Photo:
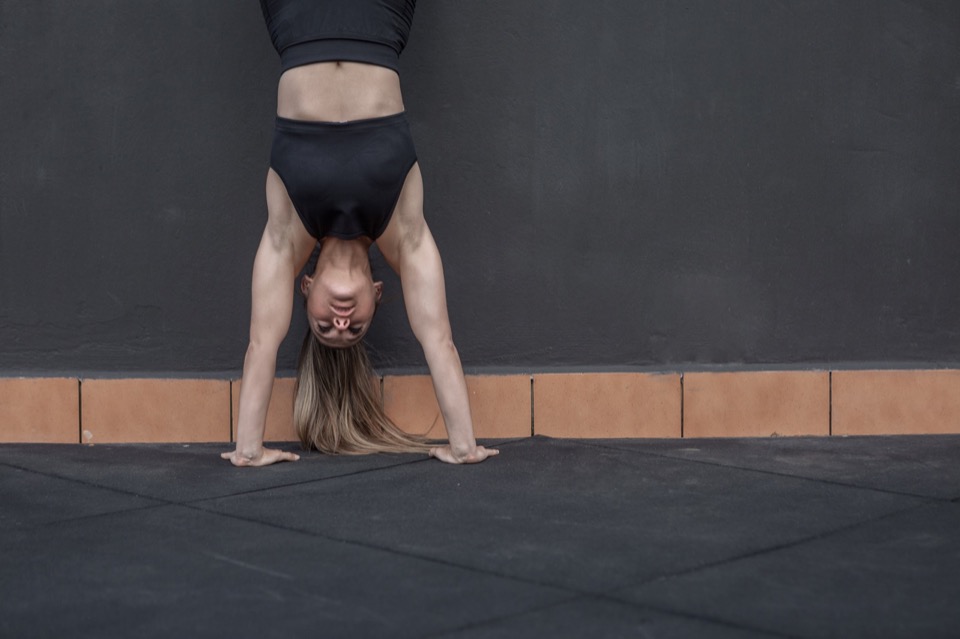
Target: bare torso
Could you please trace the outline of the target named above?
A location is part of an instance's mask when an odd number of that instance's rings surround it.
[[[292,68],[282,75],[279,82],[277,113],[282,117],[301,120],[340,122],[377,117],[394,114],[404,110],[401,94],[399,76],[393,71],[384,67],[352,62],[324,62]]]

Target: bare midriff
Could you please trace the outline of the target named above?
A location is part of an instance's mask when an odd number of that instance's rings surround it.
[[[292,68],[283,73],[279,81],[277,114],[282,117],[298,120],[341,122],[379,117],[395,114],[404,110],[398,73],[385,67],[355,62],[322,62]]]

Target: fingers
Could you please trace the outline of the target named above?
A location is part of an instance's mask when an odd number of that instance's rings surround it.
[[[466,464],[479,463],[492,456],[498,455],[500,451],[497,449],[489,449],[482,446],[477,446],[473,453],[465,457],[459,457],[455,456],[449,446],[442,446],[440,447],[434,447],[429,450],[429,456],[437,459],[443,462],[453,464]]]
[[[292,462],[299,461],[300,457],[298,454],[290,452],[272,449],[264,449],[262,454],[255,460],[248,459],[236,453],[236,451],[221,453],[220,458],[231,462],[234,466],[241,467],[257,467],[269,465],[274,463],[287,461]]]

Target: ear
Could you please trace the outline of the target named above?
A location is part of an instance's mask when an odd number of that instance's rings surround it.
[[[376,303],[379,304],[381,300],[383,288],[383,281],[378,281],[373,283],[375,291],[375,295]]]
[[[309,290],[313,282],[313,278],[308,275],[304,275],[301,280],[300,285],[300,290],[302,294],[305,298],[308,297]]]

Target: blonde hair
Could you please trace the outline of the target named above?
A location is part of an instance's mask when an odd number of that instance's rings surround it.
[[[424,437],[406,433],[397,427],[384,412],[375,382],[374,372],[362,342],[346,348],[333,348],[323,345],[308,329],[300,352],[294,402],[294,422],[303,448],[334,454],[362,454],[386,452],[426,452],[431,448]]]

